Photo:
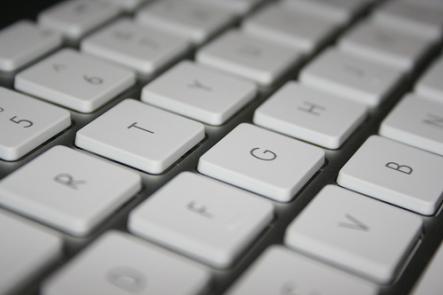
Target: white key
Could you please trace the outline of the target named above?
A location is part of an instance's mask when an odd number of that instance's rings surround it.
[[[110,64],[92,56],[84,55],[70,49],[64,49],[35,65],[25,70],[17,75],[15,81],[15,88],[19,90],[41,98],[46,100],[80,112],[88,113],[94,111],[130,87],[135,83],[136,78],[134,73],[115,65]]]
[[[61,238],[40,227],[4,211],[0,211],[0,233],[2,241],[0,256],[0,294],[11,294],[17,287],[25,285],[30,279],[52,263],[62,255],[62,242]]]
[[[61,36],[48,30],[41,29],[31,22],[27,21],[20,21],[0,31],[0,71],[7,72],[13,72],[44,55],[54,50],[62,44],[62,40]]]
[[[106,234],[67,265],[60,271],[51,277],[43,286],[42,295],[96,295],[100,294],[113,295],[144,294],[167,295],[173,294],[178,295],[196,295],[201,293],[207,285],[209,280],[208,270],[186,259],[153,245],[138,240],[126,234],[115,232]]]
[[[272,84],[295,65],[301,59],[301,54],[293,49],[292,47],[273,43],[259,38],[235,31],[231,31],[211,43],[202,49],[197,53],[197,61],[199,62],[254,81],[263,86],[269,86]]]
[[[87,38],[81,44],[82,51],[117,63],[135,70],[143,78],[149,78],[155,73],[164,68],[186,53],[190,47],[189,43],[185,39],[151,28],[144,27],[129,20],[125,19],[115,23],[107,27]]]
[[[259,4],[263,2],[265,0],[193,0],[195,1],[199,1],[203,3],[207,3],[213,5],[215,5],[233,12],[234,13],[238,15],[243,15],[249,12]]]
[[[247,294],[262,295],[278,294],[279,295],[296,295],[300,294],[315,295],[320,295],[324,294],[333,295],[353,294],[366,295],[377,295],[377,289],[376,285],[317,261],[313,260],[302,255],[279,246],[271,246],[234,286],[228,291],[227,295],[243,295]],[[275,273],[278,269],[278,275]]]
[[[244,250],[271,221],[273,217],[273,209],[272,204],[252,194],[200,175],[184,171],[151,197],[130,215],[129,228],[133,233],[171,248],[218,268],[225,268],[231,266],[240,253]]]
[[[176,66],[143,88],[142,95],[143,101],[160,107],[212,125],[221,125],[241,108],[255,97],[257,90],[255,85],[251,82],[234,77],[204,66],[185,61]]]
[[[443,177],[443,158],[382,137],[374,136],[369,138],[366,142],[347,163],[340,171],[337,182],[342,186],[398,206],[426,215],[433,215],[440,205],[443,198],[443,185],[441,181]]]
[[[443,57],[441,57],[436,61],[434,62],[430,68],[420,80],[416,86],[415,91],[417,93],[421,96],[432,99],[438,102],[443,103],[443,85],[441,81],[443,74]]]
[[[241,124],[205,154],[201,157],[198,166],[199,171],[210,176],[254,192],[280,202],[289,202],[295,195],[325,163],[325,153],[321,149],[248,124]]]
[[[411,2],[412,1],[394,0],[393,1],[389,1],[375,12],[374,16],[376,20],[382,23],[424,36],[426,36],[432,40],[435,40],[441,38],[443,31],[443,6],[439,7],[432,7]]]
[[[380,135],[391,138],[443,156],[443,105],[434,101],[417,97],[413,95],[409,95],[404,98],[385,119],[382,123],[380,129]]]
[[[291,6],[295,9],[299,11],[305,11],[310,13],[314,13],[324,18],[330,19],[334,21],[338,24],[343,24],[348,23],[351,19],[365,8],[371,1],[369,0],[286,0],[285,2],[290,8]]]
[[[17,160],[62,131],[71,125],[70,113],[62,109],[27,96],[0,87],[0,159],[11,161]]]
[[[383,24],[376,21],[362,23],[356,27],[341,39],[340,48],[348,52],[373,60],[390,65],[404,71],[410,71],[423,59],[431,44],[429,38],[404,30]]]
[[[41,13],[38,18],[38,21],[41,26],[60,33],[62,34],[68,39],[72,41],[77,41],[91,31],[111,20],[119,14],[119,8],[104,1],[76,0],[70,0],[61,3]]]
[[[111,159],[153,174],[161,174],[188,151],[201,141],[205,136],[204,125],[181,117],[128,98],[77,132],[75,144],[82,148]]]
[[[290,9],[282,5],[276,5],[265,9],[246,20],[243,26],[244,31],[250,34],[275,42],[293,46],[297,49],[306,53],[311,53],[325,43],[337,28],[334,22],[325,18],[319,17],[318,15]]]
[[[139,175],[104,160],[96,158],[63,146],[56,146],[31,162],[5,178],[0,183],[0,204],[11,209],[62,230],[72,235],[79,236],[87,235],[94,227],[137,193],[141,188],[141,179]]]
[[[285,241],[288,246],[322,260],[368,278],[380,284],[387,284],[393,280],[416,243],[421,233],[422,221],[420,217],[404,210],[396,208],[336,186],[329,185],[322,190],[287,229]]]
[[[302,83],[339,96],[355,100],[365,104],[372,108],[377,107],[382,101],[386,97],[395,89],[402,75],[400,71],[382,63],[376,63],[357,56],[342,52],[338,50],[330,49],[312,61],[301,73],[300,79]]]
[[[443,289],[443,282],[441,278],[441,274],[443,273],[443,245],[442,243],[428,266],[412,292],[411,295],[439,295]]]
[[[306,87],[294,82],[289,82],[255,111],[254,118],[254,123],[287,135],[294,137],[331,149],[338,149],[343,143],[363,121],[366,117],[367,110],[365,105],[346,99],[341,98],[322,91]]]
[[[131,12],[135,11],[136,9],[140,7],[144,4],[149,2],[153,0],[99,0],[101,1],[108,2],[124,10],[124,11]]]
[[[229,11],[209,4],[199,3],[188,0],[165,0],[163,1],[158,1],[140,11],[137,16],[137,21],[143,24],[155,27],[162,30],[169,32],[188,39],[194,43],[200,44],[206,41],[215,34],[222,30],[233,21],[233,14]]]

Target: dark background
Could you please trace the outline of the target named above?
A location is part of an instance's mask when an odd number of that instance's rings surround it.
[[[40,11],[44,9],[61,1],[59,0],[4,0],[0,2],[1,6],[0,11],[0,29],[20,19],[34,19]]]

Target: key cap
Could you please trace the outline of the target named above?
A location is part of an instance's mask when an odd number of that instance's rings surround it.
[[[104,1],[112,4],[118,7],[127,12],[133,12],[144,4],[149,2],[152,0],[101,0],[99,1]]]
[[[184,172],[175,178],[130,214],[129,225],[130,231],[145,238],[161,244],[218,268],[225,268],[231,266],[240,253],[244,250],[271,221],[273,217],[273,209],[272,204],[252,194],[200,175],[189,172]]]
[[[327,18],[332,20],[339,24],[343,25],[347,23],[364,9],[371,3],[371,1],[365,0],[286,0],[284,3],[296,10],[311,13],[317,14],[323,18]]]
[[[62,254],[62,242],[61,238],[38,226],[1,210],[0,213],[0,234],[2,238],[2,244],[0,254],[0,294],[12,294],[17,288],[27,283],[31,279],[58,259]]]
[[[237,15],[243,15],[249,12],[253,9],[258,5],[264,1],[262,0],[196,0],[203,3],[207,3],[213,5],[215,5],[228,10],[236,14]]]
[[[147,243],[143,243],[127,234],[115,232],[110,232],[101,237],[101,238],[48,280],[43,287],[42,295],[57,295],[61,294],[68,295],[92,295],[103,294],[112,295],[145,294],[168,295],[172,294],[181,295],[198,295],[205,289],[209,279],[209,274],[206,269],[184,258],[178,256],[168,251]]]
[[[17,75],[15,81],[15,88],[19,90],[71,109],[85,113],[93,112],[133,85],[136,79],[134,73],[118,66],[113,65],[91,56],[81,54],[71,49],[64,49],[35,65],[25,70]]]
[[[274,5],[257,13],[243,24],[243,29],[248,33],[278,43],[285,44],[306,53],[311,53],[328,41],[337,28],[334,22],[326,18],[322,18],[315,14],[289,9],[285,6],[281,5]]]
[[[203,125],[131,99],[127,99],[77,132],[75,141],[77,146],[92,152],[152,174],[159,174],[163,172],[204,138],[205,134]]]
[[[116,165],[71,149],[63,146],[56,146],[15,172],[3,179],[0,183],[0,204],[11,209],[75,236],[84,236],[90,233],[94,227],[137,193],[141,188],[141,180],[139,175]]]
[[[254,81],[262,86],[269,86],[277,81],[280,77],[297,64],[300,60],[301,54],[290,47],[274,43],[235,31],[231,31],[201,49],[197,54],[196,59],[199,62]]]
[[[202,173],[281,202],[289,202],[294,196],[312,177],[322,166],[325,161],[325,154],[323,150],[315,147],[268,131],[248,124],[241,124],[199,159],[198,170]]]
[[[443,271],[443,243],[439,248],[419,280],[417,284],[411,294],[412,295],[438,295],[443,289],[443,282],[441,279],[441,274]]]
[[[37,147],[58,134],[71,125],[70,113],[62,109],[21,94],[0,87],[0,159],[8,161],[14,161],[19,159]]]
[[[207,4],[184,0],[179,1],[173,0],[166,0],[162,1],[158,1],[140,11],[137,15],[137,19],[140,23],[154,27],[186,38],[196,44],[203,43],[229,25],[233,20],[233,14],[227,10]]]
[[[333,295],[353,294],[366,295],[377,295],[377,288],[375,285],[329,266],[313,260],[280,246],[271,246],[240,279],[227,294],[230,295],[243,295],[247,294],[262,295],[276,294],[281,295],[295,295],[299,294],[318,295],[324,294]],[[278,275],[275,274],[278,269]]]
[[[366,142],[341,170],[337,181],[340,185],[381,200],[425,215],[433,215],[440,205],[443,195],[443,185],[441,181],[443,174],[443,158],[378,136],[372,136]]]
[[[322,91],[306,87],[294,82],[289,82],[255,111],[254,118],[254,123],[269,129],[322,146],[331,149],[338,149],[343,143],[354,131],[362,122],[366,117],[366,106],[351,100],[341,98]]]
[[[368,278],[380,284],[387,284],[394,279],[403,262],[413,248],[421,233],[422,219],[411,213],[382,203],[336,186],[329,185],[325,187],[291,224],[288,228],[286,233],[285,242],[288,246],[302,252],[357,274]]]
[[[62,44],[62,40],[61,36],[48,30],[44,30],[38,27],[30,21],[20,21],[0,31],[0,71],[7,72],[14,72],[33,61],[46,54],[54,50]]]
[[[157,106],[212,125],[221,125],[256,96],[257,90],[255,85],[251,82],[234,77],[200,65],[185,61],[176,66],[143,88],[142,95],[142,100],[153,105]]]
[[[381,135],[438,154],[443,156],[443,105],[439,103],[423,98],[420,98],[413,95],[407,95],[391,112],[381,124],[380,131]]]
[[[443,77],[443,57],[441,57],[436,61],[435,61],[425,74],[419,81],[416,86],[415,91],[420,96],[432,99],[438,102],[443,103],[443,86],[441,82],[441,77]]]
[[[399,82],[402,75],[399,71],[382,63],[376,63],[338,50],[330,49],[319,56],[304,69],[301,73],[300,79],[303,84],[328,92],[335,95],[351,99],[364,104],[371,108],[377,107],[396,87]]]
[[[93,30],[116,17],[119,13],[119,9],[112,5],[103,1],[77,0],[71,0],[63,2],[44,11],[38,16],[38,22],[43,27],[60,33],[69,40],[75,42]]]
[[[443,7],[431,7],[408,1],[396,0],[389,1],[375,12],[374,17],[379,22],[408,31],[417,33],[417,34],[428,37],[431,40],[435,41],[441,37],[443,33]]]
[[[387,64],[406,72],[412,71],[417,64],[424,58],[431,44],[429,38],[424,37],[415,33],[386,25],[374,21],[363,23],[356,27],[342,38],[340,44],[340,48],[346,51],[368,59]]]
[[[115,23],[103,29],[84,40],[81,45],[82,51],[117,63],[135,70],[143,78],[149,78],[154,74],[182,56],[190,49],[189,43],[184,39],[155,29],[143,27],[127,19]]]

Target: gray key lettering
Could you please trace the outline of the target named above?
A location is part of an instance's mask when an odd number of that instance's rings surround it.
[[[75,180],[75,178],[71,175],[66,173],[62,173],[60,174],[59,174],[54,177],[54,181],[58,183],[66,186],[72,189],[77,190],[79,189],[79,186],[86,183],[86,181],[82,180]]]
[[[395,171],[397,171],[405,174],[410,175],[413,173],[413,168],[409,166],[405,165],[401,165],[395,162],[389,162],[384,166]]]
[[[191,201],[191,202],[187,204],[187,209],[192,212],[196,213],[206,218],[210,218],[209,219],[213,218],[213,216],[208,210],[206,206],[200,205],[195,202],[196,201]]]
[[[147,283],[142,273],[132,268],[124,267],[119,267],[112,270],[108,272],[107,277],[108,280],[111,284],[120,289],[130,293],[137,293],[142,292],[146,287]]]
[[[209,92],[212,92],[212,88],[202,83],[198,80],[193,80],[193,82],[188,84],[189,87],[192,88],[202,90]]]
[[[365,232],[369,231],[369,227],[360,221],[356,218],[349,214],[346,214],[345,217],[348,220],[345,222],[340,222],[339,225],[341,227],[356,230],[361,231],[365,231]]]
[[[67,69],[67,66],[63,64],[53,64],[52,67],[55,72],[58,73]]]
[[[16,116],[14,116],[10,118],[10,121],[16,124],[20,125],[24,128],[29,128],[33,126],[35,124],[32,121],[24,119],[20,119]]]
[[[142,131],[152,134],[155,134],[155,132],[144,128],[139,126],[137,126],[138,122],[135,122],[133,123],[126,128],[129,129],[135,128]]]
[[[274,161],[276,158],[277,160],[277,154],[272,151],[266,149],[264,150],[258,147],[256,148],[251,149],[250,154],[251,155],[255,158],[264,161]]]
[[[319,116],[321,115],[321,111],[325,111],[327,109],[322,106],[312,103],[305,101],[303,106],[298,107],[298,110],[314,115]]]
[[[423,120],[423,123],[436,127],[443,129],[443,117],[433,114],[427,114],[427,118]]]
[[[84,75],[83,78],[87,83],[94,85],[100,85],[104,83],[104,80],[102,78],[94,76],[90,76]]]

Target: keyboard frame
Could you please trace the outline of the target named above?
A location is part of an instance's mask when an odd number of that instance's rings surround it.
[[[233,267],[227,270],[213,270],[213,278],[210,295],[221,295],[251,264],[271,244],[282,244],[286,227],[306,206],[325,185],[335,183],[340,169],[370,135],[377,134],[380,123],[403,95],[411,90],[416,80],[437,55],[442,54],[443,45],[441,41],[429,56],[413,74],[405,79],[397,90],[373,112],[369,116],[343,145],[339,150],[327,150],[327,163],[297,195],[295,199],[288,203],[280,203],[272,201],[275,206],[275,216],[274,220],[239,259]],[[143,178],[143,190],[102,223],[89,237],[77,238],[64,234],[66,256],[56,265],[45,271],[31,283],[20,290],[20,294],[30,295],[37,294],[41,280],[49,275],[78,254],[83,249],[107,230],[112,229],[127,231],[126,224],[129,212],[167,182],[182,171],[197,171],[198,158],[240,123],[251,122],[254,111],[262,102],[268,98],[286,82],[297,78],[298,70],[293,70],[270,89],[262,89],[258,97],[241,110],[223,125],[218,127],[206,125],[206,138],[161,175],[150,175],[141,171],[137,171]],[[441,208],[434,217],[424,217],[424,235],[414,254],[405,266],[400,277],[393,285],[382,288],[381,295],[407,294],[413,286],[443,239],[443,214]],[[75,132],[111,108],[126,97],[140,99],[140,90],[147,82],[139,82],[94,113],[85,115],[71,110],[73,125],[62,133],[51,139],[17,162],[7,162],[0,160],[0,180],[55,145],[65,145],[74,148]],[[22,5],[28,5],[29,1],[20,0],[11,2],[12,11],[4,11],[0,13],[2,17],[9,13],[9,17],[0,23],[0,29],[14,21],[23,18],[34,18],[39,11],[59,1],[55,0],[36,1],[39,3],[28,6],[25,11],[19,11]],[[13,89],[11,77],[0,75],[0,85]],[[315,57],[316,52],[297,67],[299,69]],[[184,58],[193,59],[194,51]],[[335,41],[331,41],[324,46],[331,46]],[[75,44],[67,44],[67,46],[78,48]]]

